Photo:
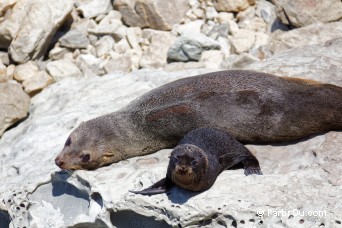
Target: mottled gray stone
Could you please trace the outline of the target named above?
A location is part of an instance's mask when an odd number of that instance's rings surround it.
[[[180,37],[176,39],[175,43],[170,47],[168,51],[167,56],[170,61],[180,61],[184,62],[194,60],[199,60],[203,51],[207,50],[211,50],[220,49],[219,43],[212,38],[208,37],[201,33],[196,33],[184,32]]]
[[[86,33],[81,31],[77,29],[73,29],[68,32],[62,37],[59,40],[62,47],[65,47],[74,49],[83,48],[87,48],[87,47],[90,43]]]

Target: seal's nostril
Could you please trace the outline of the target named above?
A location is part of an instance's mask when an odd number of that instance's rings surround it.
[[[60,157],[56,157],[55,162],[55,163],[58,167],[63,168],[61,167],[65,164],[64,163],[61,159]]]
[[[90,159],[90,155],[88,154],[83,154],[85,155],[81,155],[81,161],[84,163],[89,161]]]

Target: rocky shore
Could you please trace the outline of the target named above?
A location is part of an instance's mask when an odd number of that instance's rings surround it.
[[[61,149],[70,131],[84,121],[119,109],[137,97],[150,90],[175,79],[223,69],[252,69],[281,76],[306,78],[342,86],[342,2],[337,0],[325,1],[251,0],[217,1],[191,0],[101,0],[6,0],[0,2],[0,176],[3,183],[0,187],[0,227],[199,227],[342,227],[342,152],[342,132],[330,132],[314,136],[295,142],[272,145],[246,145],[260,160],[264,176],[244,176],[242,169],[224,171],[210,190],[195,195],[175,188],[171,195],[143,196],[131,194],[128,190],[145,187],[159,179],[165,174],[170,150],[163,150],[147,156],[134,158],[92,171],[61,172],[54,162],[55,157]]]

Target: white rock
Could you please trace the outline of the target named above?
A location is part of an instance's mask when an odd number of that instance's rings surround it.
[[[232,35],[236,35],[234,34],[238,33],[239,29],[239,27],[237,23],[233,20],[231,20],[227,21],[227,22],[229,30],[229,34]]]
[[[23,84],[25,92],[31,95],[31,94],[33,95],[47,87],[49,85],[53,83],[54,81],[51,76],[44,71],[39,71],[34,77],[30,78],[27,80],[23,81],[22,86]]]
[[[157,31],[155,31],[149,40],[150,44],[147,50],[143,51],[142,57],[140,61],[140,66],[143,68],[160,68],[167,64],[168,51],[170,46],[175,42],[175,37],[171,34],[167,32]]]
[[[342,68],[340,60],[342,61],[342,39],[338,38],[327,42],[324,44],[309,45],[301,47],[278,53],[268,58],[264,61],[249,65],[248,68],[282,76],[297,77],[319,81],[325,83],[331,83],[342,87]]]
[[[140,50],[140,43],[141,43],[143,38],[142,37],[142,29],[138,27],[133,27],[135,28],[128,28],[127,31],[127,40],[130,45],[131,48],[135,50]]]
[[[4,52],[0,51],[0,62],[1,62],[5,65],[9,65],[10,63],[10,61],[9,56],[7,52]]]
[[[214,1],[214,5],[217,11],[236,12],[242,11],[251,5],[255,4],[255,0],[236,0],[232,1],[222,0],[216,0],[218,1]]]
[[[217,17],[217,19],[218,23],[222,24],[224,23],[228,23],[230,21],[234,20],[234,14],[232,13],[224,12],[220,12]]]
[[[96,43],[95,47],[96,49],[97,56],[100,57],[108,55],[110,51],[114,49],[115,42],[113,38],[110,36],[106,35],[106,36],[101,37]]]
[[[8,80],[12,80],[14,78],[14,74],[16,66],[14,64],[10,64],[12,65],[7,66],[6,72],[6,76]]]
[[[27,116],[30,104],[30,99],[28,95],[24,92],[20,84],[14,81],[10,80],[5,82],[0,82],[0,137],[6,129],[18,121],[22,119]],[[1,153],[0,157],[3,158],[4,154]]]
[[[218,41],[220,46],[220,49],[225,56],[226,57],[230,55],[231,51],[231,47],[230,43],[228,39],[223,37],[218,37]]]
[[[5,65],[0,61],[0,83],[3,82],[9,81],[8,80],[7,73],[7,69]]]
[[[266,34],[262,32],[256,32],[255,35],[255,41],[253,49],[254,48],[258,48],[260,47],[268,44],[270,38],[269,35]]]
[[[209,69],[217,69],[215,70],[223,69],[223,65],[224,59],[225,56],[223,52],[219,50],[209,50],[202,52],[202,54],[200,60],[200,62],[204,63],[206,68]]]
[[[252,7],[249,7],[242,11],[238,12],[236,16],[236,20],[238,21],[239,25],[245,21],[247,21],[247,23],[255,17],[255,6],[250,6]]]
[[[22,82],[23,88],[24,86],[24,91],[32,96],[54,82],[50,75],[49,75],[44,71],[40,71],[38,66],[37,63],[33,62],[34,61],[29,61],[29,62],[16,66],[16,67],[14,71],[14,79],[20,82]]]
[[[129,26],[134,27],[138,27],[143,28],[147,27],[159,30],[170,30],[174,24],[181,22],[186,13],[189,9],[189,5],[187,0],[167,0],[169,1],[159,0],[150,1],[142,0],[114,0],[114,7],[122,13],[124,23]]]
[[[57,60],[62,59],[64,58],[66,54],[70,53],[70,51],[68,49],[59,47],[60,46],[55,46],[49,53],[49,58],[53,60]]]
[[[115,52],[120,53],[118,54],[123,54],[129,50],[131,49],[131,47],[127,40],[128,39],[121,39],[119,42],[115,43],[114,48]]]
[[[277,15],[281,18],[282,22],[286,24],[290,24],[296,27],[302,27],[320,22],[325,23],[336,21],[342,18],[342,2],[339,0],[331,0],[327,1],[323,0],[307,1],[294,1],[280,0],[276,0],[272,2],[274,2],[278,9]]]
[[[33,77],[37,74],[39,70],[38,66],[35,62],[31,61],[28,62],[23,64],[21,64],[16,66],[14,74],[14,79],[20,82],[24,81]]]
[[[245,52],[252,48],[255,43],[255,32],[249,30],[241,29],[240,29],[232,36],[230,36],[228,37],[231,44],[232,48],[235,53],[240,53]]]
[[[9,53],[12,59],[16,62],[25,62],[31,59],[37,59],[43,57],[45,53],[45,50],[54,34],[64,21],[66,17],[71,11],[74,2],[67,0],[31,0],[29,1],[19,1],[18,4],[25,4],[25,12],[22,18],[18,22],[20,23],[20,27],[15,37],[11,43],[9,50]]]
[[[193,15],[197,18],[195,19],[203,19],[205,17],[205,13],[203,9],[197,8],[195,9],[193,9],[192,11]]]
[[[104,68],[106,72],[107,73],[111,73],[120,71],[121,72],[129,72],[131,69],[132,62],[131,61],[130,55],[120,54],[116,53],[111,55],[111,59],[105,64]]]
[[[251,64],[260,60],[248,53],[242,53],[238,55],[236,54],[234,54],[229,56],[222,65],[224,68],[231,69],[241,69],[245,68]]]
[[[270,48],[274,54],[285,50],[306,45],[319,44],[323,44],[328,41],[334,39],[341,37],[342,29],[342,22],[331,22],[333,23],[321,24],[315,24],[285,32],[276,32],[272,34]]]
[[[93,18],[98,16],[101,14],[106,14],[113,9],[113,7],[111,1],[112,0],[100,0],[96,1],[83,1],[76,9],[82,13],[84,17],[89,18]]]
[[[104,67],[104,63],[103,59],[97,58],[94,56],[90,54],[81,54],[78,59],[77,62],[77,64],[79,67],[83,72],[87,71],[91,71],[94,75],[102,76],[101,75],[105,74],[105,72],[103,68]]]
[[[68,77],[78,77],[82,76],[82,74],[80,70],[71,60],[65,59],[60,59],[62,60],[58,60],[50,62],[46,65],[46,68],[48,72],[53,78],[56,81],[58,81]]]
[[[95,23],[93,27],[88,28],[88,32],[91,34],[102,35],[113,35],[117,42],[118,41],[126,36],[126,33],[127,27],[123,25],[121,19],[120,21],[121,16],[120,12],[116,11],[110,11],[101,21],[98,25],[96,24]]]
[[[213,20],[218,16],[218,12],[216,11],[214,7],[207,7],[206,10],[206,19]]]
[[[201,33],[201,27],[203,26],[204,22],[203,20],[194,20],[194,21],[184,24],[179,25],[175,28],[176,32],[176,33],[181,35],[185,32]]]
[[[81,31],[78,29],[73,29],[68,32],[63,36],[59,39],[60,43],[61,46],[64,47],[75,49],[87,48],[87,47],[90,43],[86,33],[87,32]]]
[[[198,62],[190,61],[188,62],[172,62],[166,65],[163,69],[166,71],[170,72],[174,72],[186,70],[192,69],[190,70],[197,69],[203,69],[206,67],[205,63],[202,62]]]
[[[6,14],[6,20],[1,20],[0,27],[0,48],[8,48],[11,42],[16,35],[18,31],[21,24],[22,19],[25,17],[26,9],[26,4],[27,0],[24,0],[12,1],[12,3],[17,3],[13,6],[13,8],[11,3],[6,0],[4,1],[0,1],[0,4],[2,4],[3,9],[7,9]],[[6,8],[10,5],[12,6],[9,9]],[[1,12],[3,12],[3,10],[0,11]]]
[[[2,0],[0,3],[0,12],[6,12],[7,9],[8,11],[8,9],[13,7],[16,4],[17,0]]]

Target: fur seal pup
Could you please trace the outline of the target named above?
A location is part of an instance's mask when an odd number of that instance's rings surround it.
[[[222,171],[240,163],[244,165],[245,175],[256,174],[262,175],[258,160],[255,157],[246,147],[227,133],[213,128],[200,128],[192,131],[185,136],[175,148],[171,154],[167,171],[166,177],[153,185],[141,191],[129,191],[137,194],[150,195],[166,192],[173,184],[184,189],[196,192],[207,190],[213,185],[217,177]]]
[[[229,132],[234,138],[243,143],[267,143],[288,141],[298,139],[319,132],[342,129],[342,87],[300,79],[279,77],[269,74],[252,71],[238,70],[228,70],[180,79],[169,83],[150,91],[132,102],[120,111],[101,116],[83,123],[72,132],[68,138],[63,149],[55,159],[55,163],[62,169],[94,169],[105,165],[132,157],[148,154],[164,148],[172,148],[189,132],[197,128],[205,127],[216,128]]]

